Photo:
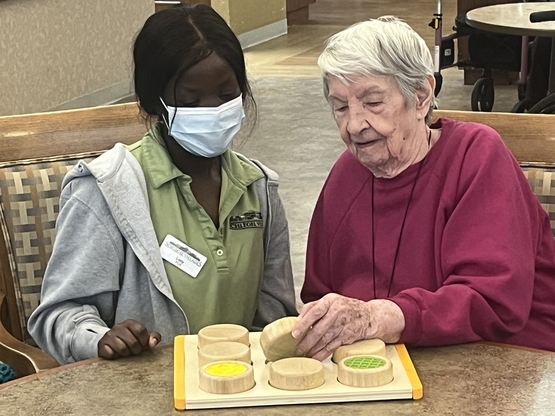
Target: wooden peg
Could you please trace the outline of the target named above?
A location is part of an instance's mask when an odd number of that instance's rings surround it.
[[[251,357],[250,348],[243,343],[235,342],[216,342],[218,343],[209,344],[204,346],[198,350],[198,362],[199,367],[211,362],[232,360],[235,361],[242,361],[251,364]]]
[[[285,358],[300,356],[302,356],[295,351],[300,340],[295,339],[291,334],[291,331],[295,324],[299,321],[299,317],[284,317],[269,324],[264,328],[260,337],[260,343],[262,350],[268,361],[276,361]]]
[[[203,366],[199,370],[199,388],[205,392],[219,394],[230,394],[243,392],[253,388],[255,384],[253,367],[245,362],[231,361],[221,361],[209,363]]]
[[[250,345],[248,329],[242,326],[233,324],[217,324],[204,327],[198,333],[198,347],[201,348],[207,345],[219,342],[239,342],[248,346]]]
[[[370,339],[356,342],[352,344],[340,346],[333,354],[332,361],[337,364],[343,359],[351,356],[370,355],[374,356],[375,355],[385,357],[386,355],[386,348],[385,344],[382,340],[378,339]]]
[[[353,356],[345,358],[338,363],[338,381],[345,385],[353,387],[376,387],[390,383],[393,379],[393,368],[389,359],[381,356],[372,356],[367,355],[363,356]]]
[[[319,361],[311,358],[301,357],[293,357],[279,360],[271,363],[269,369],[269,384],[277,389],[296,391],[314,389],[324,384],[325,380],[325,373],[323,364]]]

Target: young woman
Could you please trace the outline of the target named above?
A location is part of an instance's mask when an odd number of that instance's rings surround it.
[[[233,322],[255,330],[280,317],[296,314],[287,222],[277,190],[277,175],[262,165],[230,150],[230,144],[245,118],[243,108],[254,110],[254,103],[246,76],[244,57],[238,40],[224,20],[209,6],[184,4],[151,15],[134,42],[135,89],[140,107],[150,121],[151,129],[140,141],[128,147],[119,144],[89,164],[80,163],[66,176],[61,197],[55,246],[43,282],[40,305],[29,320],[30,333],[40,347],[63,363],[99,356],[109,359],[138,354],[162,341],[171,342],[176,334],[196,333],[205,325]]]

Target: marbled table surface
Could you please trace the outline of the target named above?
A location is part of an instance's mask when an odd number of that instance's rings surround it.
[[[417,401],[407,400],[309,405],[298,405],[186,411],[188,415],[280,415],[286,414],[308,416],[315,415],[452,415],[555,415],[555,354],[479,343],[447,347],[414,349],[409,350],[424,388],[424,397]],[[110,361],[92,359],[10,382],[0,387],[0,415],[150,415],[184,414],[173,409],[173,347],[165,346],[137,357]]]

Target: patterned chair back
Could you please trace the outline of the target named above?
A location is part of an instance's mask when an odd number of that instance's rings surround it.
[[[436,110],[433,113],[433,120],[441,117],[464,121],[482,123],[495,129],[500,135],[519,163],[533,191],[550,217],[552,231],[555,236],[555,115],[476,112],[462,111]]]
[[[3,325],[16,338],[29,344],[34,344],[27,331],[26,323],[33,310],[38,306],[42,281],[45,269],[51,254],[55,235],[55,223],[59,210],[59,198],[63,177],[80,160],[91,160],[118,142],[129,144],[140,140],[147,130],[135,103],[103,107],[19,116],[0,117],[0,218],[0,290],[5,296],[5,305],[0,316]]]
[[[553,235],[555,236],[555,164],[551,165],[543,164],[521,163],[521,167],[534,193],[538,198],[540,203],[547,213],[549,217]]]
[[[62,181],[67,172],[81,159],[89,160],[102,153],[95,152],[85,154],[8,163],[0,163],[0,226],[6,246],[11,276],[18,276],[13,281],[20,325],[24,341],[32,345],[34,344],[27,331],[27,321],[30,315],[39,304],[42,279],[51,254],[55,235],[55,224],[59,209],[59,198]]]

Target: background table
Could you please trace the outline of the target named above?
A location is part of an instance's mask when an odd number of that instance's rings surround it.
[[[424,387],[424,398],[418,401],[407,400],[335,404],[259,407],[179,412],[173,409],[173,350],[171,346],[159,348],[140,356],[112,361],[92,359],[14,381],[0,387],[0,414],[13,415],[184,415],[281,415],[285,414],[311,416],[346,414],[411,415],[553,415],[555,399],[555,354],[479,343],[447,347],[410,349],[410,353]]]
[[[467,23],[471,26],[482,30],[504,34],[524,36],[532,36],[555,37],[555,21],[535,23],[530,22],[529,17],[531,12],[555,10],[555,3],[533,3],[521,3],[501,4],[477,8],[468,12],[466,16]],[[555,42],[552,42],[551,65],[549,87],[549,92],[555,92]]]

